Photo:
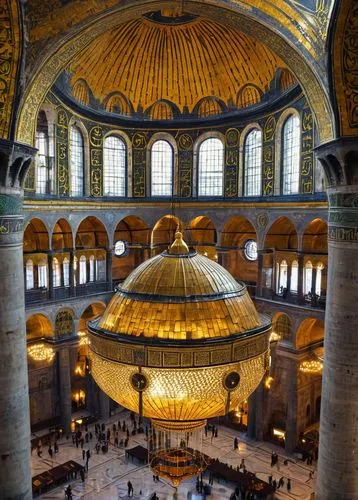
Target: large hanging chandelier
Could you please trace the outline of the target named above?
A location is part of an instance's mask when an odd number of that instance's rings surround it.
[[[317,347],[313,352],[312,358],[302,361],[299,366],[299,370],[304,373],[309,374],[322,374],[323,368],[324,347]]]
[[[202,451],[202,431],[208,419],[224,415],[233,410],[253,392],[262,379],[268,366],[271,324],[268,318],[258,314],[244,284],[237,281],[220,265],[204,256],[190,251],[182,237],[178,231],[170,250],[143,262],[118,288],[102,317],[88,323],[89,349],[92,375],[98,384],[111,398],[132,411],[151,419],[152,429],[148,439],[149,462],[155,474],[170,479],[176,486],[184,478],[199,474],[206,466],[206,458]]]
[[[36,343],[29,346],[27,348],[28,355],[35,361],[48,361],[48,362],[52,361],[55,355],[55,350],[51,346],[44,344],[46,343],[40,342],[42,343]]]

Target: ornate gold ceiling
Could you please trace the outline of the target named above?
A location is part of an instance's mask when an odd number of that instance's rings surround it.
[[[280,81],[283,91],[296,82],[284,64],[269,48],[245,34],[216,22],[200,18],[194,18],[189,21],[175,24],[154,21],[145,17],[141,17],[107,31],[83,50],[67,69],[72,75],[70,83],[74,97],[85,105],[96,99],[103,109],[127,115],[143,111],[152,119],[172,118],[177,113],[192,113],[200,117],[219,114],[224,111],[247,107],[260,102],[262,97],[270,88],[276,72],[281,67],[284,71],[284,77]]]

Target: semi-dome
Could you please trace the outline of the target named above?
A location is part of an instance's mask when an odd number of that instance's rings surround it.
[[[296,80],[288,70],[284,62],[267,46],[239,30],[205,18],[189,15],[175,16],[173,12],[164,9],[119,25],[103,33],[76,56],[68,67],[70,92],[76,101],[88,106],[122,115],[131,116],[142,113],[151,120],[170,120],[182,115],[203,118],[259,104],[263,98],[276,84],[283,91],[296,84]]]

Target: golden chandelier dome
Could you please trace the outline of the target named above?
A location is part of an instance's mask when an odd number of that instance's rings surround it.
[[[114,400],[129,409],[151,419],[154,427],[164,432],[185,433],[204,427],[206,419],[224,415],[235,408],[253,392],[260,382],[267,367],[271,325],[268,318],[258,314],[244,284],[236,281],[224,268],[206,257],[190,251],[182,238],[181,233],[177,232],[175,240],[169,250],[144,262],[119,287],[102,316],[88,324],[92,375],[100,387]],[[198,456],[183,445],[183,439],[177,436],[175,442],[182,443],[174,450],[162,450],[157,442],[152,441],[152,469],[178,483],[185,473],[178,467],[169,467],[167,463],[180,463],[184,455],[192,465],[191,474],[197,474],[202,465],[198,463]]]
[[[222,266],[202,255],[190,251],[178,231],[175,240],[169,250],[144,262],[136,269],[131,274],[120,287],[108,306],[99,323],[99,328],[112,333],[133,336],[165,339],[192,340],[230,336],[259,327],[261,323],[259,316],[247,291],[245,285],[236,281]]]

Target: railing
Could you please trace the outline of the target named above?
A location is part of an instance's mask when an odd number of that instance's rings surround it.
[[[25,290],[25,305],[30,305],[45,302],[67,299],[74,297],[84,297],[90,295],[96,295],[94,294],[109,292],[113,290],[112,283],[110,282],[89,282],[89,283],[78,285],[74,287],[54,287],[51,296],[48,289],[41,289]]]
[[[284,289],[282,293],[276,293],[273,289],[267,288],[262,288],[261,295],[256,297],[259,298],[268,299],[274,301],[297,305],[306,307],[310,307],[323,310],[325,309],[326,301],[326,296],[324,295],[319,296],[305,295],[303,297],[299,297],[297,293],[290,291]]]

